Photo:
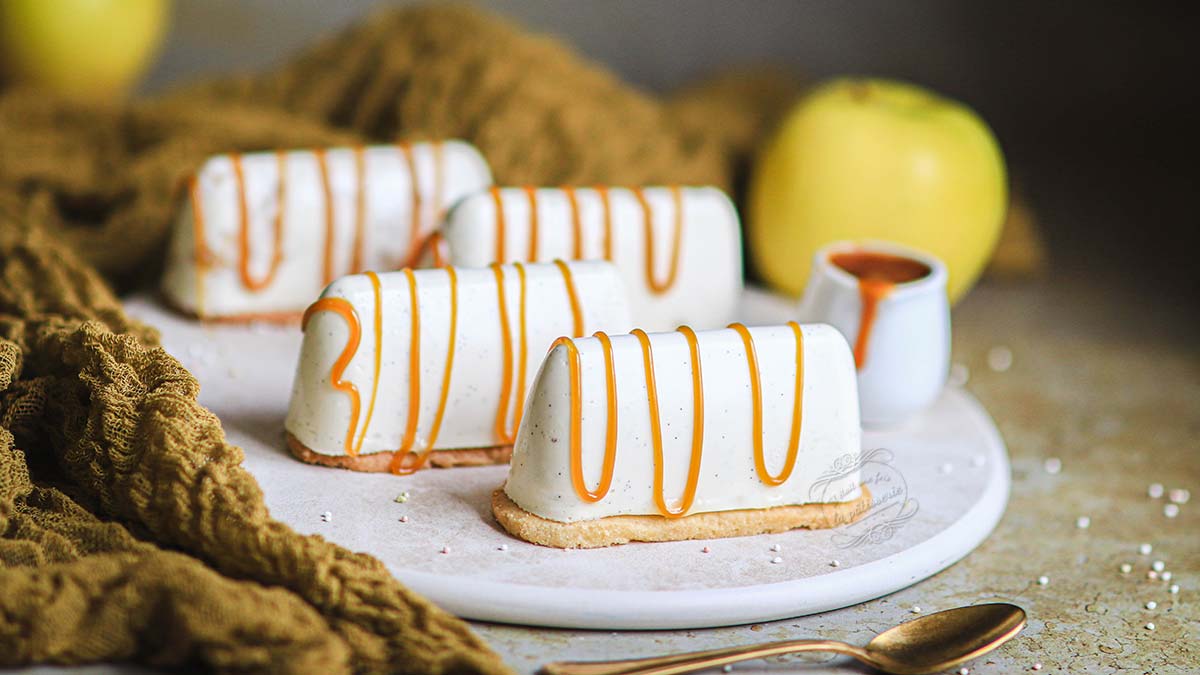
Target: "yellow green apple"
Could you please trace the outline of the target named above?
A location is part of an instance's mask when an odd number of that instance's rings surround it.
[[[51,90],[69,97],[99,100],[123,97],[138,81],[162,41],[168,9],[167,0],[0,0],[0,66],[8,79]]]
[[[800,295],[807,279],[813,254],[819,247],[836,240],[879,239],[896,241],[937,255],[949,268],[949,294],[954,301],[971,287],[984,267],[998,239],[1008,202],[1005,161],[990,128],[968,107],[911,84],[877,79],[837,79],[816,87],[791,110],[759,156],[750,183],[747,231],[750,254],[757,270],[768,284],[788,294]]]

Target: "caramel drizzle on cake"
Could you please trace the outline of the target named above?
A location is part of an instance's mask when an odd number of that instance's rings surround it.
[[[204,272],[211,264],[212,255],[206,243],[205,224],[204,212],[199,193],[199,181],[197,175],[192,175],[188,181],[188,194],[192,203],[194,248],[195,279],[197,298],[197,312],[203,316],[205,295]]]
[[[391,472],[398,475],[411,474],[424,466],[435,446],[447,405],[456,347],[458,316],[458,280],[454,267],[444,267],[449,277],[450,307],[447,354],[436,413],[425,448],[409,463],[408,458],[414,451],[420,408],[421,386],[420,380],[421,326],[417,281],[411,268],[404,269],[408,284],[411,314],[409,360],[409,406],[403,436],[389,466]],[[321,311],[333,311],[342,316],[350,327],[349,340],[331,369],[330,380],[333,388],[351,397],[351,412],[345,444],[345,452],[353,457],[359,454],[373,416],[380,378],[383,347],[382,291],[378,274],[366,272],[374,293],[374,332],[375,346],[371,395],[363,425],[356,442],[353,435],[358,426],[361,403],[357,386],[340,378],[356,353],[361,340],[361,322],[353,306],[343,298],[322,298],[305,310],[302,329],[306,328],[311,315]],[[526,279],[524,266],[515,262],[519,280],[519,349],[515,397],[512,390],[514,378],[514,351],[506,299],[503,269],[498,263],[491,266],[497,281],[497,298],[504,355],[500,399],[496,416],[496,436],[499,444],[506,445],[512,443],[521,418],[524,400],[528,344],[526,324]],[[583,314],[572,273],[564,261],[556,260],[571,307],[574,336],[583,334]],[[514,404],[512,429],[507,427],[510,403]]]
[[[789,443],[783,468],[778,475],[771,475],[766,465],[763,443],[763,409],[761,379],[756,352],[750,332],[745,325],[738,323],[730,324],[729,328],[738,332],[744,344],[751,387],[753,414],[752,439],[756,472],[762,482],[769,486],[776,487],[785,483],[794,470],[797,459],[802,421],[803,379],[804,368],[802,331],[798,323],[793,321],[786,324],[793,330],[795,337],[795,363],[796,367],[794,403]]]
[[[347,343],[331,368],[330,375],[331,386],[336,390],[343,392],[349,397],[351,406],[350,419],[344,445],[347,454],[353,456],[358,454],[358,449],[353,444],[354,431],[357,426],[361,403],[357,387],[353,383],[341,379],[345,371],[358,349],[361,339],[361,322],[356,310],[350,302],[342,298],[321,298],[307,308],[302,319],[302,331],[306,328],[311,317],[318,312],[331,311],[343,318],[347,324],[349,331]]]
[[[273,283],[284,260],[284,242],[288,188],[287,171],[288,152],[279,150],[275,154],[277,167],[276,210],[272,220],[272,252],[268,269],[260,278],[251,272],[250,216],[242,154],[230,154],[237,197],[238,229],[238,273],[243,286],[253,293],[261,292]],[[354,237],[348,273],[357,273],[363,271],[367,206],[367,170],[365,146],[352,147],[355,176]],[[323,149],[311,150],[317,163],[323,198],[325,237],[322,270],[323,283],[328,284],[335,278],[334,247],[336,224],[333,192],[329,171],[327,151]],[[397,146],[405,159],[409,174],[411,188],[410,243],[404,257],[412,266],[415,257],[423,250],[420,235],[425,198],[420,187],[418,168],[411,144],[402,143]],[[189,180],[189,196],[192,203],[198,292],[202,301],[202,271],[212,266],[213,256],[206,243],[204,214],[197,179],[194,174]],[[436,218],[440,218],[443,210],[444,174],[443,143],[435,143],[431,145],[434,162],[433,191],[432,203]],[[441,267],[445,260],[444,252],[435,248],[435,255]]]
[[[684,224],[682,192],[680,186],[669,187],[674,207],[674,228],[669,255],[670,259],[667,275],[662,280],[656,277],[654,269],[655,254],[654,213],[641,187],[628,188],[637,200],[642,211],[643,217],[646,285],[655,294],[664,294],[673,287],[678,276]],[[495,214],[496,247],[494,261],[504,263],[507,259],[506,237],[507,223],[501,189],[493,186],[489,191],[494,204]],[[573,238],[572,249],[573,259],[584,259],[582,218],[575,188],[565,186],[560,188],[566,195],[570,211]],[[530,186],[523,186],[529,206],[529,246],[525,261],[538,261],[540,219],[538,211],[536,189]],[[603,260],[613,261],[613,225],[609,188],[595,185],[594,190],[601,201],[603,216],[604,239],[603,244]]]
[[[652,349],[648,335],[639,328],[631,332],[638,340],[642,351],[654,464],[654,498],[657,510],[663,517],[676,518],[686,515],[694,502],[703,457],[704,405],[702,368],[696,334],[690,327],[683,326],[678,329],[689,345],[692,366],[693,412],[692,446],[687,478],[678,509],[667,506],[664,490],[664,462],[660,411]],[[578,348],[570,338],[559,338],[552,348],[562,345],[567,348],[570,394],[569,470],[572,486],[578,498],[585,503],[596,503],[607,495],[614,477],[618,415],[614,360],[611,341],[607,333],[597,332],[605,362],[607,422],[601,475],[596,490],[588,489],[582,467],[582,405],[581,360]],[[756,353],[749,330],[742,324],[731,324],[730,328],[738,332],[743,341],[750,376],[753,413],[752,439],[756,472],[762,482],[771,487],[780,486],[788,480],[796,466],[802,425],[803,365],[803,336],[798,322],[788,322],[796,337],[795,398],[789,443],[784,465],[779,474],[773,476],[767,468],[763,443],[763,407],[760,375]]]

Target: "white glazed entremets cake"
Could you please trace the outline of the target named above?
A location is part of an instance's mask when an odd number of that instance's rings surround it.
[[[546,351],[560,335],[580,336],[599,330],[624,331],[631,327],[624,289],[614,267],[606,262],[557,262],[544,264],[495,265],[489,268],[448,268],[346,276],[333,283],[305,313],[303,342],[286,423],[290,450],[306,461],[368,471],[412,472],[427,462],[440,466],[505,461],[522,414],[526,392]]]
[[[169,303],[186,313],[207,320],[296,319],[321,290],[339,276],[369,269],[396,270],[410,263],[411,257],[442,219],[445,209],[467,194],[481,190],[491,183],[490,168],[474,147],[460,141],[219,155],[207,160],[189,182],[186,198],[175,223],[161,290]]]
[[[513,453],[507,483],[493,495],[493,509],[498,521],[513,534],[534,543],[558,547],[593,547],[636,541],[655,541],[747,535],[805,527],[831,527],[849,522],[862,513],[871,498],[860,482],[857,460],[861,442],[854,361],[844,337],[827,324],[789,325],[748,328],[739,324],[720,330],[696,332],[684,327],[672,333],[620,335],[558,340],[534,381]]]
[[[633,188],[613,187],[569,188],[495,188],[467,197],[449,212],[438,236],[442,238],[440,256],[453,265],[480,266],[495,262],[565,259],[605,259],[617,264],[628,290],[635,324],[649,330],[670,330],[683,323],[703,328],[718,328],[731,320],[743,289],[740,226],[736,210],[726,195],[715,187],[666,187]]]

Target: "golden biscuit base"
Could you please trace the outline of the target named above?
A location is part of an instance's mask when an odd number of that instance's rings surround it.
[[[215,316],[201,316],[197,312],[183,308],[164,294],[160,292],[159,297],[162,304],[174,312],[187,318],[208,324],[227,325],[244,325],[254,323],[264,323],[285,326],[301,326],[303,311],[295,312],[257,312]]]
[[[307,463],[364,472],[388,472],[393,458],[397,452],[387,451],[354,456],[348,455],[328,455],[316,452],[305,445],[288,432],[286,436],[288,448],[295,457]],[[445,450],[437,450],[429,454],[427,466],[442,468],[465,466],[480,466],[507,463],[511,457],[512,445],[491,447]]]
[[[498,523],[512,535],[535,544],[557,548],[597,548],[632,542],[655,542],[721,538],[785,532],[796,528],[823,529],[849,524],[861,518],[871,507],[872,497],[866,485],[861,485],[861,495],[856,499],[843,502],[780,506],[762,509],[747,509],[700,513],[672,519],[656,515],[624,515],[567,523],[548,520],[525,510],[511,500],[501,486],[492,495],[492,511]]]

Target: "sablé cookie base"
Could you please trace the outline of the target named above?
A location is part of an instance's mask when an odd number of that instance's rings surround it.
[[[295,438],[291,433],[286,433],[287,444],[290,451],[296,458],[307,463],[362,472],[389,472],[391,464],[396,453],[389,451],[356,455],[328,455],[314,451]],[[490,447],[443,450],[437,450],[431,453],[425,465],[440,468],[467,466],[481,466],[507,463],[511,457],[512,445]]]
[[[841,502],[781,506],[763,509],[747,509],[699,513],[674,519],[656,515],[622,515],[567,523],[551,521],[524,510],[509,498],[501,487],[492,494],[492,511],[498,523],[513,536],[538,545],[557,548],[597,548],[633,542],[657,542],[723,538],[785,532],[794,529],[826,529],[849,524],[859,519],[870,509],[872,498],[867,486],[861,485],[861,495],[857,499]]]

